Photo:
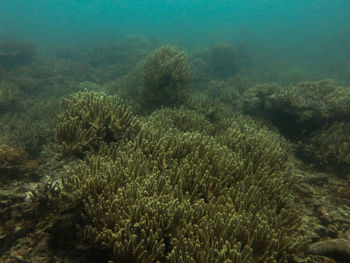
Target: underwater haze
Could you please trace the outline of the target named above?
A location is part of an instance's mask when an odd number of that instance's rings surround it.
[[[107,0],[0,0],[0,262],[139,263],[284,263],[321,262],[350,263],[350,0]]]
[[[331,71],[346,64],[350,57],[350,2],[346,0],[319,0],[315,1],[297,0],[235,0],[205,1],[199,0],[189,1],[153,0],[147,1],[135,0],[95,1],[89,0],[85,1],[53,0],[42,1],[1,0],[0,5],[0,39],[13,39],[32,42],[41,47],[51,49],[59,45],[68,45],[83,48],[135,34],[152,37],[166,43],[174,43],[184,48],[194,48],[203,47],[216,42],[228,42],[263,51],[302,66],[317,67],[324,71]]]

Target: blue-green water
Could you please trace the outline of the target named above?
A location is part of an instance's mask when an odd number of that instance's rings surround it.
[[[350,2],[346,0],[319,0],[315,1],[297,0],[257,0],[203,1],[199,0],[189,1],[154,0],[148,1],[135,0],[123,1],[93,1],[43,0],[39,1],[25,0],[0,0],[0,38],[28,40],[47,47],[65,44],[82,46],[106,40],[117,39],[129,34],[138,34],[155,37],[160,40],[175,43],[184,47],[199,47],[220,41],[230,41],[256,47],[274,50],[276,54],[302,60],[314,60],[325,63],[334,63],[350,58]]]
[[[69,0],[0,0],[0,262],[70,262],[74,263],[115,262],[218,262],[350,262],[350,226],[348,217],[350,204],[350,0],[259,0],[203,1],[165,0],[135,1]]]

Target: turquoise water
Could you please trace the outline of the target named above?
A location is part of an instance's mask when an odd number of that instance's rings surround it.
[[[31,42],[40,47],[51,49],[64,45],[83,48],[121,39],[127,35],[138,34],[156,39],[164,43],[171,43],[185,49],[193,49],[205,47],[217,42],[227,42],[253,50],[270,53],[277,57],[299,65],[319,68],[326,72],[335,70],[347,64],[350,57],[350,1],[344,0],[319,0],[315,1],[297,0],[242,0],[220,1],[204,1],[200,0],[188,1],[155,0],[147,1],[136,0],[130,1],[91,1],[45,0],[38,1],[26,0],[0,0],[0,38]]]
[[[184,262],[179,259],[187,257],[189,262],[226,262],[245,257],[248,262],[284,261],[285,256],[299,262],[322,262],[318,255],[328,251],[343,262],[350,262],[348,253],[334,247],[348,248],[350,235],[348,216],[350,209],[350,0],[234,0],[228,1],[192,0],[109,1],[95,0],[0,0],[0,197],[0,262],[85,262]],[[310,242],[316,245],[305,251]],[[299,232],[299,219],[304,222]]]

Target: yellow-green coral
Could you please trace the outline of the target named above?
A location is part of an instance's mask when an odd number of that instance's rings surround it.
[[[228,116],[233,113],[233,110],[231,106],[220,102],[218,99],[213,99],[203,94],[195,94],[197,95],[191,97],[191,101],[188,103],[188,107],[203,115],[203,116],[217,127],[218,126],[221,119],[225,119],[227,115]]]
[[[134,129],[137,129],[138,125],[134,116],[132,115],[130,107],[122,100],[115,96],[108,96],[104,93],[100,92],[85,91],[79,92],[67,98],[62,99],[61,108],[61,112],[56,130],[56,139],[60,146],[62,152],[66,155],[84,155],[87,151],[96,150],[101,142],[117,142]]]
[[[348,105],[350,104],[350,93],[347,88],[340,87],[330,80],[325,80],[318,82],[303,82],[298,84],[298,85],[282,89],[269,97],[266,104],[270,108],[278,109],[283,111],[296,117],[298,121],[307,121],[311,120],[322,121],[333,118],[337,119],[340,115],[349,114],[350,108]]]
[[[80,166],[69,171],[63,179],[63,186],[61,196],[67,209],[80,208],[83,216],[80,226],[88,242],[92,245],[113,251],[113,260],[117,262],[282,262],[300,246],[301,240],[298,230],[299,220],[290,195],[289,189],[296,171],[286,149],[288,144],[277,135],[266,129],[257,127],[254,122],[240,115],[224,120],[212,136],[198,131],[199,122],[203,122],[203,127],[208,126],[204,118],[198,117],[194,124],[194,129],[186,128],[186,124],[180,124],[182,113],[176,114],[172,111],[164,109],[153,114],[146,119],[139,133],[125,140],[120,141],[117,148],[114,144],[104,144],[97,154],[89,156]]]
[[[209,135],[213,135],[215,131],[215,127],[210,121],[206,119],[205,115],[199,113],[193,110],[188,109],[184,107],[181,107],[178,109],[163,108],[153,112],[148,118],[149,122],[156,126],[159,125],[163,130],[165,127],[170,128],[176,128],[184,132],[188,132],[186,131],[192,132],[196,131],[205,134]]]
[[[239,88],[236,84],[236,80],[238,80],[238,78],[234,79],[231,79],[227,81],[225,81],[213,80],[208,83],[208,86],[205,92],[206,93],[212,98],[217,99],[221,102],[227,105],[228,105],[234,109],[237,110],[241,109],[241,97],[239,93]]]
[[[154,53],[146,58],[143,70],[143,78],[141,90],[141,96],[140,101],[146,110],[151,110],[163,106],[177,106],[183,104],[187,99],[190,88],[189,84],[190,80],[190,67],[186,57],[185,53],[172,46],[163,46],[155,51]]]
[[[328,127],[326,127],[314,133],[313,135],[303,146],[304,151],[307,157],[321,164],[335,164],[336,166],[343,165],[350,166],[350,123],[337,122]]]

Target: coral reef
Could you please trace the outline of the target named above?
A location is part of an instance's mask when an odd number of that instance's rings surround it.
[[[244,92],[242,96],[243,106],[243,111],[253,116],[262,117],[267,119],[275,125],[283,135],[295,141],[307,138],[314,132],[326,125],[338,121],[349,121],[349,117],[350,93],[348,88],[338,86],[330,80],[324,80],[317,82],[302,82],[297,85],[284,88],[274,85],[266,84],[253,87]]]
[[[338,86],[330,80],[324,80],[317,82],[302,82],[297,85],[284,88],[275,85],[263,84],[250,88],[244,92],[241,98],[243,105],[243,111],[255,117],[262,118],[272,123],[285,136],[299,145],[298,153],[305,160],[328,166],[340,171],[347,167],[349,163],[349,140],[347,139],[349,132],[348,126],[350,109],[350,92],[348,88]]]
[[[188,99],[190,88],[189,84],[190,80],[190,67],[186,57],[185,53],[172,46],[163,46],[155,51],[153,54],[147,57],[144,65],[142,86],[140,92],[140,102],[145,110],[148,111],[164,106],[172,107],[181,105]]]
[[[14,66],[22,65],[32,61],[35,54],[35,49],[33,45],[28,43],[23,43],[12,41],[0,41],[0,65],[5,67],[6,68],[10,68]]]
[[[245,113],[255,116],[258,116],[269,115],[265,113],[266,109],[266,104],[270,96],[272,96],[276,93],[280,91],[281,88],[279,86],[272,84],[258,84],[248,89],[243,93],[241,98],[243,105],[242,107]]]
[[[221,102],[232,106],[233,108],[240,109],[241,107],[240,95],[238,90],[235,86],[232,80],[230,81],[213,80],[208,83],[208,86],[205,92],[209,97],[217,99]]]
[[[169,128],[175,128],[183,132],[199,132],[203,134],[210,135],[215,135],[215,127],[210,121],[206,119],[205,115],[199,113],[194,110],[188,109],[182,106],[178,109],[163,108],[155,111],[148,117],[148,121],[152,123],[156,126],[158,124],[160,128],[164,125]]]
[[[12,83],[6,82],[5,83],[4,81],[0,83],[0,107],[1,113],[5,112],[11,109],[14,109],[19,99],[20,95],[18,88],[14,85]]]
[[[205,116],[205,118],[218,127],[220,120],[233,113],[232,111],[232,107],[230,105],[226,105],[222,103],[217,99],[210,98],[210,97],[204,94],[195,94],[187,104],[188,107]]]
[[[29,205],[31,206],[30,210],[32,210],[35,216],[38,217],[43,214],[49,210],[51,211],[54,210],[58,209],[60,187],[59,189],[58,183],[48,182],[47,183],[38,185],[35,190],[32,190],[29,196]]]
[[[285,89],[282,89],[268,98],[268,107],[282,111],[295,117],[298,122],[309,121],[317,121],[324,122],[330,119],[338,119],[349,113],[350,93],[347,88],[340,87],[330,80],[325,80],[318,82],[304,82],[300,83],[296,86],[289,87]]]
[[[339,122],[335,122],[335,123],[316,132],[302,145],[305,155],[310,159],[314,161],[319,164],[327,165],[331,165],[339,168],[349,167],[350,163],[350,123]]]
[[[287,144],[281,137],[267,129],[258,127],[254,121],[240,115],[220,119],[221,125],[217,127],[210,124],[203,115],[183,109],[178,111],[163,109],[154,112],[144,121],[140,132],[119,142],[118,147],[112,143],[102,145],[97,154],[91,154],[77,167],[70,169],[63,178],[61,195],[63,211],[81,211],[80,228],[90,246],[102,248],[115,262],[283,262],[303,244],[303,239],[298,230],[300,222],[290,194],[290,188],[297,171],[286,150]],[[193,119],[187,124],[188,118]]]
[[[2,139],[12,145],[23,149],[29,154],[31,158],[35,158],[40,155],[40,152],[43,145],[48,142],[53,141],[54,135],[54,129],[48,125],[48,123],[43,120],[35,120],[29,117],[18,114],[9,114],[0,119],[0,123],[4,126],[0,130]]]
[[[37,166],[36,162],[32,161],[28,159],[28,155],[24,150],[16,149],[0,141],[0,181],[3,182],[10,181],[16,178],[21,178],[19,177],[27,176],[32,173],[36,170]]]
[[[29,154],[31,159],[34,159],[39,156],[42,148],[46,143],[54,141],[54,128],[55,130],[57,120],[58,104],[48,98],[44,101],[21,100],[23,108],[22,111],[10,112],[0,116],[0,138],[5,142],[16,148],[24,149]]]
[[[154,51],[157,45],[153,40],[135,35],[110,44],[97,40],[97,48],[78,49],[62,47],[52,56],[48,53],[22,61],[7,63],[0,61],[0,262],[209,262],[348,262],[350,233],[349,207],[350,203],[349,167],[350,163],[350,89],[330,81],[300,82],[337,74],[345,80],[349,67],[318,76],[299,65],[292,66],[273,56],[255,53],[250,57],[239,46],[217,45],[190,53],[188,63],[184,52],[170,46]],[[177,85],[175,76],[182,74],[183,82]],[[178,98],[176,88],[182,85],[183,89]],[[278,132],[290,140],[291,144],[281,137]],[[252,117],[240,115],[240,110]],[[167,86],[175,87],[167,93]]]
[[[326,255],[330,256],[335,259],[336,259],[340,262],[349,262],[350,260],[350,241],[345,239],[332,239],[330,240],[321,241],[311,244],[308,248],[308,252],[313,254]]]
[[[101,142],[117,142],[130,133],[137,130],[138,124],[135,117],[131,114],[131,108],[122,100],[115,96],[108,96],[103,92],[85,91],[74,94],[67,98],[62,99],[61,106],[61,111],[56,129],[56,141],[59,143],[61,152],[64,156],[82,156],[88,151],[92,151],[97,150],[98,146]]]

